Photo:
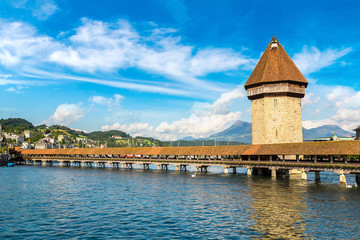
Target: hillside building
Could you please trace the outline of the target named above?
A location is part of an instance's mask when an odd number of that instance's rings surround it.
[[[29,130],[25,130],[24,133],[25,138],[28,138],[26,139],[31,138],[35,135],[34,134],[33,132]]]
[[[261,144],[282,143],[303,142],[302,127],[302,119],[301,100],[305,95],[305,88],[309,84],[278,41],[274,36],[244,86],[247,91],[247,97],[251,100],[252,110],[252,144]]]

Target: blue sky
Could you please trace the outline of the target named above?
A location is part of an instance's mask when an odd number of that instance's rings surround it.
[[[303,100],[303,126],[309,128],[334,123],[349,131],[360,124],[360,67],[359,52],[360,44],[359,17],[360,3],[356,1],[253,1],[224,0],[220,1],[151,0],[124,0],[120,1],[104,0],[3,0],[0,4],[0,118],[22,117],[36,124],[59,124],[87,131],[118,129],[136,135],[150,136],[165,140],[175,140],[186,136],[205,137],[225,129],[238,120],[251,121],[250,103],[243,86],[274,34],[309,82],[306,96]]]

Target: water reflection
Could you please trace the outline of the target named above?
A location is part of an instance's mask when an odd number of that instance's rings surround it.
[[[306,191],[306,182],[302,181],[293,181],[282,179],[272,180],[267,177],[249,177],[248,180],[249,190],[249,194],[253,199],[251,207],[252,211],[250,218],[254,220],[256,224],[251,228],[257,231],[261,237],[281,239],[295,239],[306,238],[307,236],[305,232],[306,228],[306,224],[304,219],[307,211],[307,204],[304,203],[303,198]]]

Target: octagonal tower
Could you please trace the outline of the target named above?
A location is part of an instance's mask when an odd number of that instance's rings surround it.
[[[302,121],[301,100],[305,95],[305,88],[309,85],[307,81],[275,37],[274,36],[244,86],[247,91],[247,97],[251,100],[252,110],[252,144],[265,144],[278,143],[303,142],[302,127]]]

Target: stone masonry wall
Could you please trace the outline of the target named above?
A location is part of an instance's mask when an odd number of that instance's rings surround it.
[[[263,144],[280,143],[301,142],[303,141],[302,130],[301,98],[285,96],[276,96],[272,97],[266,96],[266,97],[254,100],[252,100],[252,144]]]

